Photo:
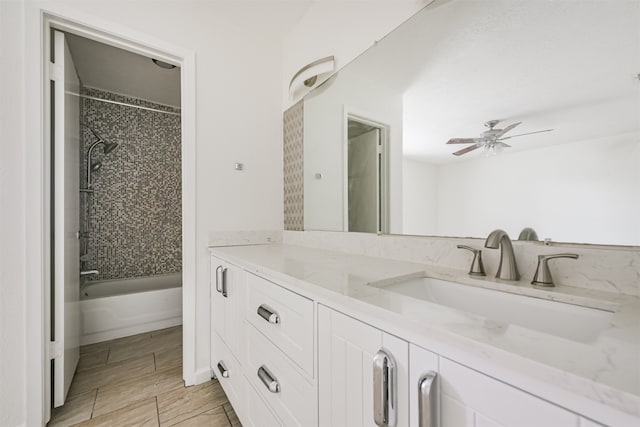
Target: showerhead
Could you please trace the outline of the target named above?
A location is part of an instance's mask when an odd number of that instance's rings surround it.
[[[105,142],[103,141],[104,144],[103,149],[104,154],[108,154],[109,153],[118,147],[118,143],[114,142]]]
[[[91,173],[97,171],[102,167],[102,163],[99,161],[93,163],[91,162],[93,149],[102,143],[103,154],[108,154],[118,147],[118,143],[112,142],[106,142],[95,130],[88,126],[87,127],[96,139],[91,145],[88,150],[86,155],[87,161],[87,189],[90,189],[92,185],[91,177]]]
[[[118,143],[114,142],[106,142],[103,137],[90,127],[88,126],[87,125],[88,128],[96,139],[96,140],[93,145],[93,146],[97,145],[101,143],[103,144],[103,154],[107,154],[114,150],[114,149],[118,147]]]

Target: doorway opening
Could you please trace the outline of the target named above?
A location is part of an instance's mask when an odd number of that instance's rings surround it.
[[[187,384],[193,384],[193,333],[183,337],[181,324],[193,331],[193,298],[195,283],[195,194],[194,64],[192,54],[169,54],[45,14],[43,46],[47,47],[43,57],[44,181],[42,204],[44,253],[42,261],[43,343],[36,346],[42,349],[42,415],[44,423],[50,419],[52,409],[65,403],[79,360],[82,371],[90,368],[81,356],[80,347],[93,350],[109,340],[111,346],[138,336],[156,337],[155,342],[168,342],[166,333],[171,332],[175,349],[151,347],[154,352],[161,350],[171,350],[173,359],[178,354],[181,376]],[[120,357],[110,352],[90,355],[91,363],[104,364],[117,363],[128,357],[126,348],[120,348]],[[184,306],[189,306],[188,315],[182,316]]]
[[[349,114],[347,118],[347,137],[345,151],[345,217],[346,231],[353,232],[376,233],[388,233],[389,216],[388,201],[389,196],[388,175],[388,136],[387,126],[378,122]]]

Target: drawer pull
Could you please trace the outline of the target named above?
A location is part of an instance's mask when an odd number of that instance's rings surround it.
[[[260,379],[270,392],[275,393],[280,393],[280,386],[278,382],[268,369],[263,365],[258,369],[257,374]]]
[[[223,378],[227,378],[229,377],[229,373],[223,361],[220,361],[217,365],[218,371],[219,369],[220,374]]]
[[[421,377],[418,383],[419,403],[419,427],[439,427],[439,420],[436,385],[437,373],[433,371],[430,371]]]
[[[258,315],[270,323],[274,324],[278,324],[280,323],[280,319],[278,313],[274,310],[267,306],[263,304],[258,307],[257,312]]]
[[[216,291],[220,293],[222,293],[223,297],[227,297],[226,275],[227,269],[221,265],[216,268]]]
[[[382,349],[374,356],[373,363],[373,372],[374,420],[376,425],[380,427],[391,427],[396,425],[397,418],[396,373],[396,365],[392,356]]]

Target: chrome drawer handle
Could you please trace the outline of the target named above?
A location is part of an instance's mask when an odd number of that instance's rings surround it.
[[[227,378],[229,377],[229,373],[223,361],[220,361],[217,365],[218,371],[219,369],[220,374],[223,378]]]
[[[275,324],[280,324],[280,318],[277,312],[266,305],[263,304],[258,307],[257,312],[258,315],[270,323]]]
[[[396,370],[396,364],[392,356],[382,349],[374,356],[373,363],[373,386],[374,420],[376,424],[381,427],[390,427],[395,426],[397,421]]]
[[[221,265],[216,268],[216,291],[220,293],[225,297],[227,297],[227,292],[226,275],[227,269]]]
[[[273,375],[264,365],[263,365],[258,369],[257,374],[260,379],[270,392],[275,393],[280,393],[280,386],[277,380]]]
[[[429,371],[419,379],[418,385],[419,405],[419,427],[439,427],[439,415],[438,410],[436,381],[437,379],[437,373],[433,371]]]

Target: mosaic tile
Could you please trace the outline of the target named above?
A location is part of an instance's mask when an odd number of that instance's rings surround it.
[[[303,151],[304,105],[302,100],[284,112],[283,119],[283,165],[284,187],[284,229],[294,231],[302,231],[304,224],[304,198]]]
[[[82,187],[86,187],[86,153],[95,139],[89,126],[108,142],[117,142],[119,146],[105,156],[100,145],[93,151],[91,162],[101,161],[104,165],[97,171],[92,173],[93,193],[81,193],[81,231],[85,237],[81,241],[81,251],[88,259],[82,263],[82,269],[96,269],[101,273],[88,280],[106,280],[158,275],[181,271],[182,252],[181,213],[181,124],[179,116],[81,98],[81,165],[80,178]],[[173,112],[180,112],[174,108],[83,86],[81,93],[89,96]]]

